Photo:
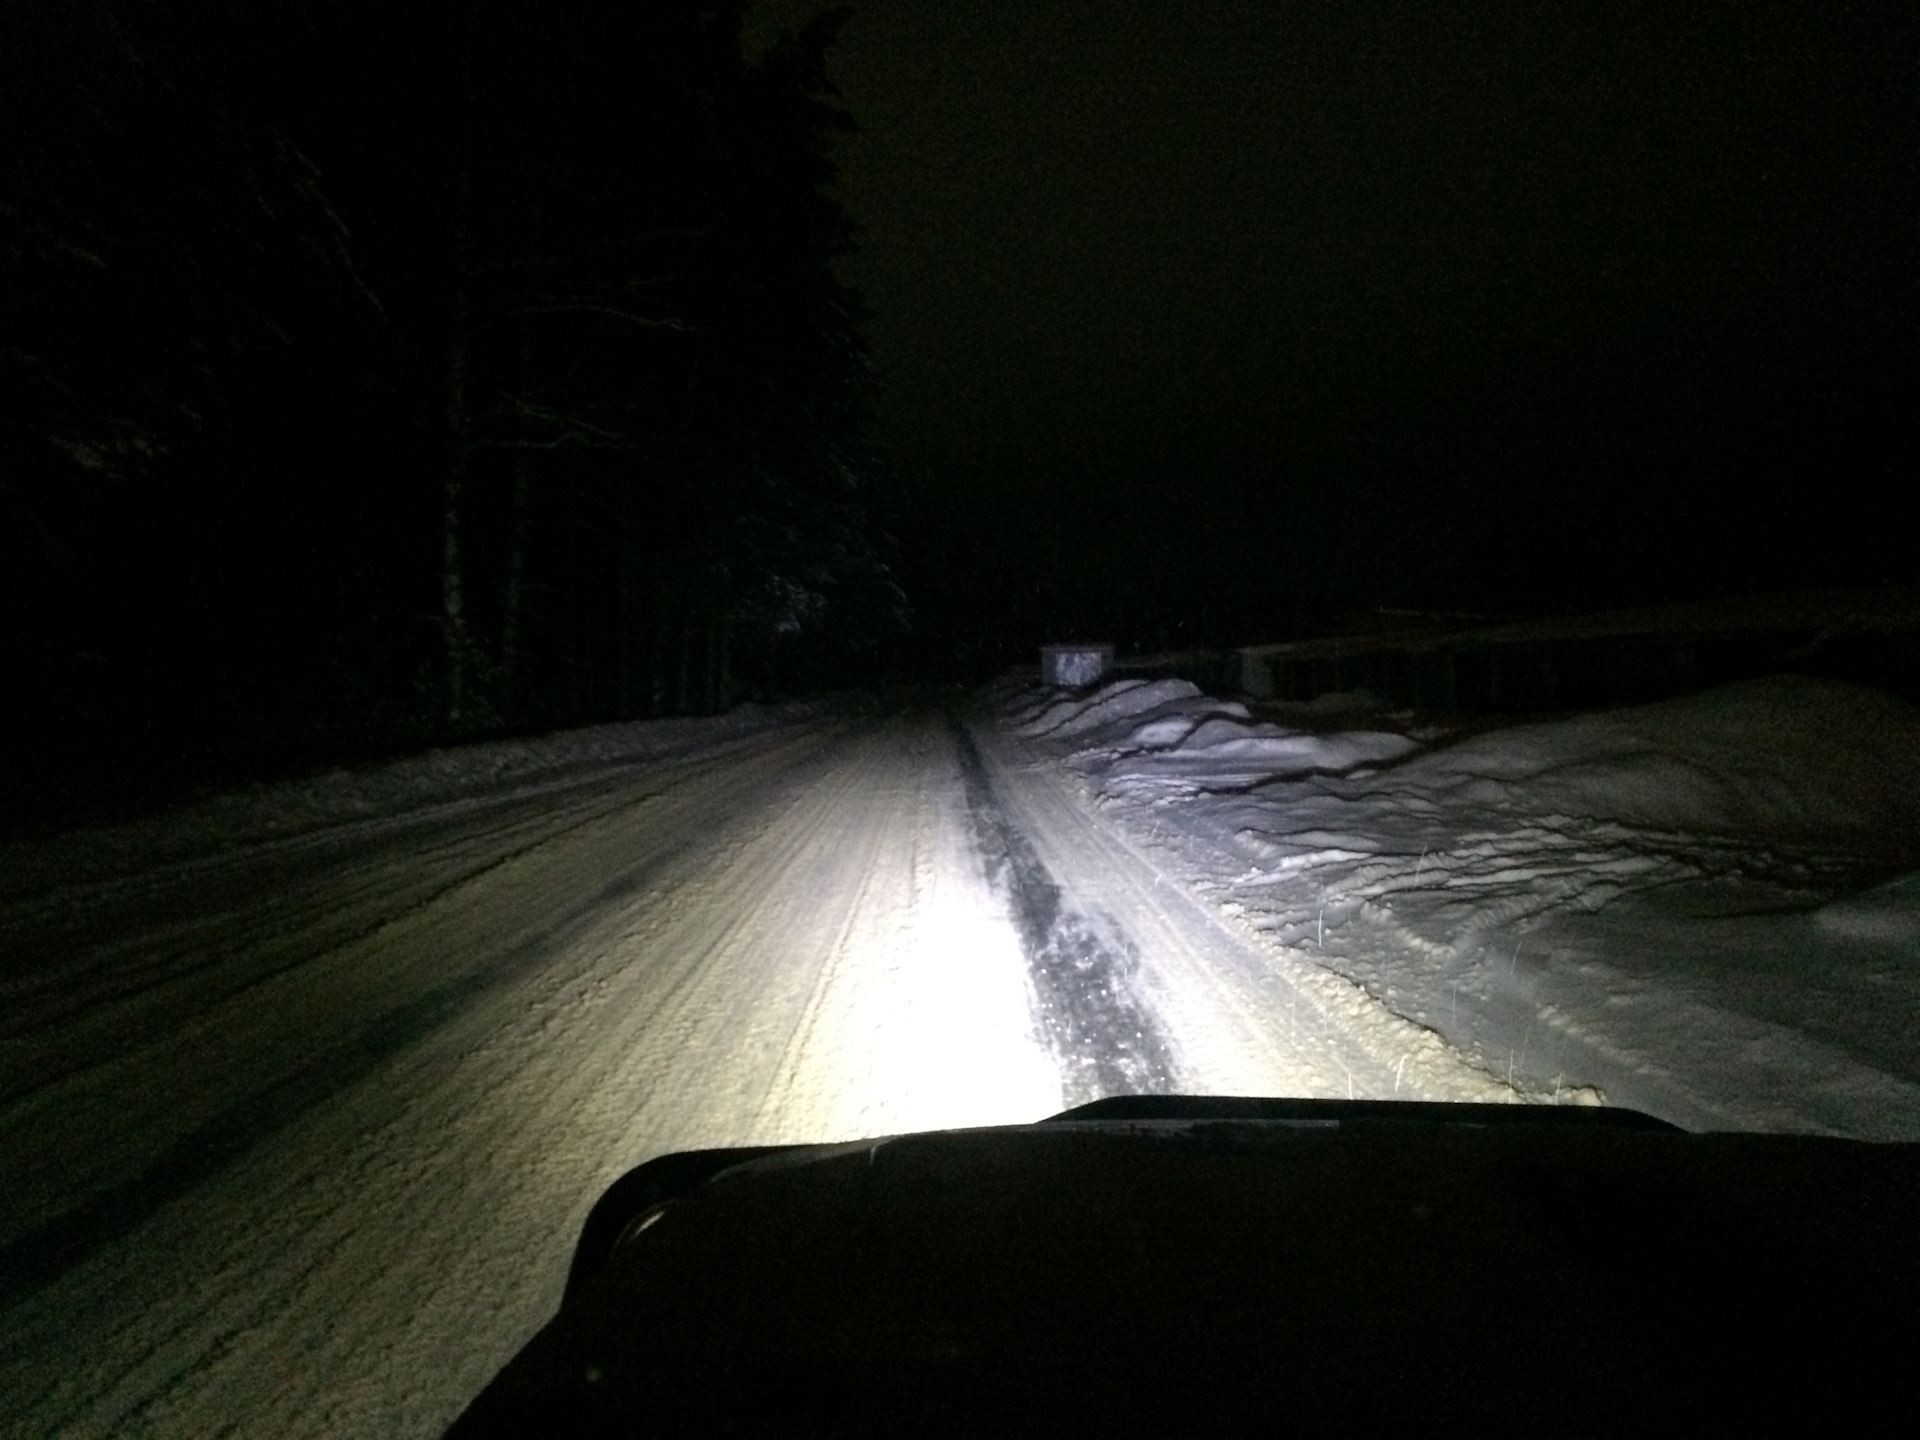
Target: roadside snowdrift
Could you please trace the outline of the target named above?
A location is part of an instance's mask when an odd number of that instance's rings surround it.
[[[435,749],[393,761],[234,790],[136,820],[71,832],[60,837],[0,844],[0,900],[95,876],[139,869],[192,855],[390,817],[414,819],[442,807],[496,794],[527,795],[543,788],[560,788],[625,766],[670,758],[819,716],[820,705],[795,702],[776,706],[743,705],[724,715],[610,723],[550,734]]]
[[[1094,798],[1244,925],[1347,976],[1541,1099],[1584,1085],[1694,1126],[1810,1129],[1920,1138],[1920,874],[1920,801],[1920,711],[1875,690],[1780,676],[1648,706],[1495,729],[1451,740],[1407,733],[1404,717],[1268,708],[1284,725],[1177,681],[1120,681],[1087,696],[1030,691],[1007,706],[1009,726],[1086,777]]]

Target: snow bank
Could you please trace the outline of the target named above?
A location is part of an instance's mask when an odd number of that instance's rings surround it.
[[[1228,718],[1205,719],[1177,742],[1164,748],[1153,762],[1141,761],[1134,770],[1145,774],[1148,763],[1173,764],[1190,773],[1201,773],[1213,762],[1229,762],[1236,773],[1251,765],[1269,770],[1273,774],[1345,773],[1360,765],[1394,759],[1418,747],[1416,742],[1402,735],[1372,731],[1355,731],[1330,734],[1289,730],[1270,723],[1240,723]]]
[[[1088,697],[1043,700],[1037,708],[1016,716],[1017,727],[1023,734],[1062,736],[1078,734],[1189,699],[1202,698],[1199,688],[1184,680],[1133,680],[1116,681]]]
[[[1282,775],[1345,774],[1360,766],[1395,759],[1418,747],[1405,735],[1361,729],[1328,733],[1254,721],[1244,703],[1211,697],[1184,680],[1119,681],[1088,697],[1043,698],[1015,706],[1007,718],[1019,733],[1051,742],[1073,742],[1072,764],[1104,775],[1111,788],[1194,793],[1216,783],[1222,787],[1242,787],[1251,779]],[[1320,713],[1330,715],[1357,713],[1350,705]]]
[[[1831,935],[1862,942],[1908,946],[1920,945],[1920,873],[1914,873],[1822,907],[1810,917],[1818,928]]]
[[[1814,836],[1870,830],[1920,832],[1920,711],[1877,691],[1789,675],[1746,683],[1663,703],[1486,733],[1409,762],[1393,778],[1399,789],[1501,809],[1611,820],[1667,829]]]
[[[161,814],[45,840],[0,845],[0,895],[29,893],[52,881],[140,866],[222,847],[303,834],[339,824],[405,814],[482,795],[560,783],[619,766],[657,760],[816,717],[823,708],[807,701],[773,706],[745,704],[724,715],[613,723],[548,734],[436,749],[393,761],[253,786],[213,796]]]
[[[1031,699],[1009,716],[1020,734],[1071,747],[1067,758],[1111,793],[1179,798],[1313,776],[1353,778],[1349,800],[1370,792],[1462,810],[1614,821],[1651,828],[1735,834],[1788,834],[1805,838],[1869,832],[1920,836],[1920,711],[1881,692],[1833,682],[1783,675],[1660,703],[1490,731],[1433,747],[1406,733],[1368,728],[1300,729],[1252,719],[1244,705],[1206,695],[1185,681],[1120,681],[1086,697]],[[1365,723],[1367,712],[1353,707],[1320,717]]]
[[[1260,717],[1187,686],[1129,683],[1080,700],[1029,699],[1032,742],[1083,774],[1105,810],[1237,924],[1352,981],[1405,1018],[1435,1031],[1530,1099],[1592,1091],[1693,1127],[1822,1131],[1873,1138],[1920,1139],[1920,849],[1920,709],[1865,687],[1784,675],[1645,706],[1491,729],[1459,739],[1398,730],[1360,701],[1320,710],[1264,705]]]

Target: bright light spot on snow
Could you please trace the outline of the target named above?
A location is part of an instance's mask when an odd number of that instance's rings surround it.
[[[1061,1086],[1054,1060],[1035,1035],[1025,959],[1011,925],[971,873],[943,874],[919,897],[920,903],[887,924],[853,932],[834,970],[844,1009],[830,999],[823,1008],[837,1013],[836,1033],[819,1045],[823,1113],[795,1119],[818,1134],[869,1135],[915,1130],[1029,1122],[1061,1109]]]
[[[882,738],[867,750],[859,782],[845,789],[823,787],[775,818],[718,884],[689,891],[662,924],[630,932],[597,962],[615,980],[604,1004],[618,1018],[618,1036],[596,1029],[589,1053],[617,1055],[618,1072],[598,1084],[616,1115],[625,1095],[645,1097],[620,1120],[621,1139],[594,1141],[623,1166],[652,1155],[707,1146],[840,1142],[922,1130],[1033,1122],[1064,1108],[1056,1058],[1036,1028],[1026,957],[1010,918],[982,872],[957,773],[926,770],[920,758]]]

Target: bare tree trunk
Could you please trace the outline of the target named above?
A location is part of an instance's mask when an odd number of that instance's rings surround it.
[[[703,619],[701,640],[700,691],[699,709],[702,714],[712,714],[716,708],[717,675],[715,638],[717,629],[716,621],[711,609],[709,595],[707,611]]]
[[[510,542],[502,616],[499,677],[501,708],[509,713],[514,709],[520,650],[527,522],[532,456],[525,444],[525,414],[518,421],[520,446],[515,453]],[[530,388],[531,360],[529,346],[523,336],[520,352],[520,386],[523,400]]]
[[[731,673],[730,575],[725,566],[717,566],[713,575],[710,630],[713,660],[712,667],[712,688],[710,708],[716,713],[724,712],[730,705]]]
[[[468,358],[465,331],[465,299],[461,283],[456,281],[452,310],[445,407],[446,455],[442,497],[441,594],[446,673],[445,724],[449,732],[457,732],[466,716],[469,638],[464,605],[464,578],[461,539],[461,503],[464,486],[468,424],[466,388]],[[465,215],[459,216],[455,252],[456,266],[463,262]]]
[[[454,157],[454,197],[451,254],[451,282],[444,420],[446,446],[441,513],[441,601],[446,673],[444,725],[448,733],[457,733],[465,721],[468,704],[470,641],[464,603],[464,573],[461,540],[461,511],[469,439],[467,279],[471,190],[471,160],[467,130],[471,105],[471,57],[462,46],[457,103],[463,104]]]
[[[613,636],[616,672],[616,711],[620,719],[632,718],[634,712],[635,624],[636,597],[634,581],[632,485],[622,482],[618,490],[616,540],[616,592]]]
[[[667,691],[667,665],[671,632],[669,620],[669,585],[665,561],[656,543],[652,558],[650,667],[651,671],[650,714],[657,716],[667,713],[669,697]]]
[[[690,704],[693,627],[694,619],[683,592],[679,598],[678,649],[678,671],[674,712],[684,714],[690,711]]]

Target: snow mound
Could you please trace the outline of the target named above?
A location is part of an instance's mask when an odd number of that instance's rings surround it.
[[[1268,722],[1252,723],[1226,715],[1202,713],[1156,720],[1136,730],[1119,752],[1101,757],[1085,751],[1074,760],[1085,769],[1089,761],[1100,761],[1106,788],[1115,793],[1190,795],[1212,790],[1240,790],[1271,781],[1312,776],[1347,775],[1364,767],[1395,760],[1418,749],[1418,743],[1398,734],[1361,730],[1324,733],[1291,730]]]
[[[1083,732],[1081,738],[1095,747],[1104,747],[1116,754],[1172,748],[1186,744],[1197,729],[1218,719],[1228,722],[1249,720],[1249,712],[1240,702],[1218,700],[1202,695],[1193,697],[1181,697],[1147,712],[1130,715],[1117,722],[1110,722]]]
[[[720,716],[614,722],[542,735],[449,746],[361,767],[260,784],[214,795],[156,815],[68,833],[46,841],[14,842],[0,847],[0,899],[87,877],[139,868],[198,853],[304,835],[337,826],[419,814],[433,807],[575,783],[621,767],[666,759],[766,731],[803,723],[826,713],[819,702],[788,702],[775,705],[744,704]]]
[[[1877,828],[1920,833],[1920,710],[1872,689],[1785,675],[1657,704],[1490,732],[1408,762],[1395,773],[1396,784],[1491,808],[1613,820],[1661,829],[1816,834]]]
[[[1071,763],[1114,793],[1186,796],[1342,776],[1347,801],[1376,796],[1403,807],[1554,818],[1557,824],[1606,821],[1659,830],[1832,839],[1871,831],[1920,839],[1920,709],[1868,687],[1781,675],[1643,706],[1491,730],[1422,754],[1421,740],[1381,729],[1299,729],[1252,719],[1244,705],[1211,697],[1182,680],[1122,680],[1083,697],[1050,696],[1009,718],[1028,737],[1074,741]]]
[[[1136,717],[1176,701],[1198,698],[1203,694],[1195,684],[1182,680],[1132,680],[1115,681],[1089,697],[1063,699],[1044,706],[1039,712],[1023,722],[1016,717],[1016,729],[1029,736],[1064,736],[1080,734],[1111,722]]]
[[[1846,939],[1878,943],[1909,944],[1920,942],[1920,871],[1881,886],[1832,903],[1814,912],[1812,919],[1821,930]]]
[[[1343,773],[1360,765],[1394,759],[1418,748],[1417,743],[1397,734],[1369,731],[1338,732],[1327,734],[1291,731],[1270,723],[1241,724],[1225,719],[1210,719],[1199,725],[1173,749],[1180,759],[1201,764],[1213,759],[1263,763],[1276,775],[1315,773]]]
[[[1178,745],[1202,722],[1188,714],[1174,714],[1151,720],[1128,731],[1122,743],[1123,748],[1130,750],[1156,750],[1169,748]]]
[[[1399,759],[1420,747],[1404,735],[1372,730],[1295,730],[1267,721],[1255,722],[1244,703],[1209,696],[1187,680],[1117,681],[1088,697],[1063,697],[1052,691],[1006,712],[1009,725],[1024,736],[1076,742],[1069,762],[1082,771],[1105,772],[1113,788],[1191,794],[1211,786],[1237,787],[1275,777],[1349,773],[1359,767]]]

